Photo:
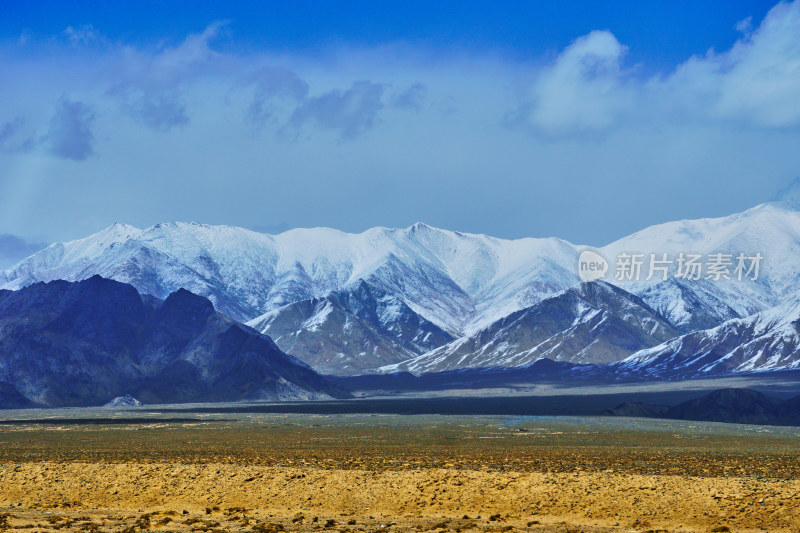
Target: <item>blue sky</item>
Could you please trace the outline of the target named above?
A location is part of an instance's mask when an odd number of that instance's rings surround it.
[[[195,33],[214,21],[228,21],[233,38],[229,50],[264,49],[294,52],[315,53],[333,45],[372,46],[405,41],[431,48],[465,48],[473,51],[494,50],[517,58],[538,60],[542,54],[557,52],[577,37],[598,29],[611,29],[620,41],[630,44],[632,61],[646,61],[650,67],[672,67],[694,54],[703,54],[710,48],[727,49],[740,37],[735,23],[750,17],[758,23],[775,3],[760,1],[693,1],[677,0],[672,2],[580,1],[565,2],[547,1],[446,1],[324,2],[318,1],[270,2],[149,1],[133,2],[66,2],[60,1],[26,2],[8,1],[0,25],[3,37],[14,40],[25,30],[42,37],[54,36],[69,26],[91,24],[110,38],[146,44],[164,39],[177,43],[188,34]]]
[[[799,3],[731,2],[36,2],[8,2],[0,19],[0,246],[9,258],[43,242],[81,237],[117,221],[142,227],[166,220],[190,220],[273,231],[290,226],[329,226],[356,232],[375,225],[406,226],[420,220],[439,227],[511,237],[556,235],[577,243],[601,245],[650,224],[668,220],[728,214],[766,200],[800,173],[800,7]]]

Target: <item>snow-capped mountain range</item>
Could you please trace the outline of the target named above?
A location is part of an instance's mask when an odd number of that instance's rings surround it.
[[[86,279],[96,274],[134,285],[140,292],[162,298],[181,287],[210,299],[218,310],[273,337],[281,348],[324,372],[347,374],[404,368],[418,370],[526,364],[539,357],[578,362],[614,362],[683,334],[711,328],[770,309],[795,298],[800,288],[800,214],[791,200],[795,187],[784,198],[726,217],[675,222],[652,226],[596,250],[612,264],[604,280],[625,290],[615,291],[607,284],[589,299],[578,275],[577,258],[585,248],[554,237],[510,240],[438,229],[419,223],[405,229],[373,228],[357,235],[326,228],[296,229],[272,236],[240,228],[189,223],[162,223],[143,230],[118,223],[84,239],[51,245],[0,274],[0,289],[16,290],[39,281]],[[614,280],[613,260],[622,252],[676,256],[680,253],[762,254],[758,280],[683,280],[672,276],[632,282]]]
[[[420,223],[405,229],[374,228],[357,235],[325,228],[297,229],[272,236],[230,226],[213,226],[191,223],[164,223],[142,230],[118,223],[84,239],[52,245],[0,275],[1,287],[14,290],[38,281],[83,279],[95,274],[133,284],[143,292],[162,297],[180,287],[209,298],[219,310],[238,320],[249,320],[298,301],[322,297],[364,281],[403,300],[410,308],[456,336],[490,323],[504,315],[576,284],[576,246],[558,239],[523,239],[511,241],[436,229]]]
[[[615,372],[620,375],[639,375],[647,377],[676,379],[704,375],[800,369],[800,302],[790,302],[745,318],[730,320],[714,328],[699,331],[680,336],[651,348],[641,350],[615,365]]]

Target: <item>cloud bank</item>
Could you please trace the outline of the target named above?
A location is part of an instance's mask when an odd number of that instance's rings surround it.
[[[264,227],[284,220],[293,226],[328,225],[354,231],[374,225],[402,226],[420,220],[445,227],[510,236],[557,234],[574,241],[601,244],[645,224],[690,216],[719,215],[751,205],[800,174],[800,38],[800,2],[777,4],[756,27],[744,20],[737,26],[742,35],[732,48],[689,58],[667,71],[648,74],[627,60],[629,47],[609,30],[591,31],[548,59],[514,60],[497,55],[425,50],[408,44],[369,49],[334,48],[319,57],[238,48],[226,22],[217,22],[172,44],[135,44],[111,41],[92,25],[73,25],[46,42],[29,37],[0,45],[0,60],[6,73],[0,83],[0,230],[54,234],[54,238],[73,237],[117,220],[144,225],[171,218]],[[595,217],[602,224],[585,224],[576,213]]]

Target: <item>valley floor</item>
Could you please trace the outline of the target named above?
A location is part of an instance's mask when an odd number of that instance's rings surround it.
[[[180,419],[167,412],[84,409],[7,413],[0,420],[0,529],[47,531],[378,531],[797,531],[800,527],[800,432],[795,428],[598,417],[565,417],[341,415],[182,412]]]

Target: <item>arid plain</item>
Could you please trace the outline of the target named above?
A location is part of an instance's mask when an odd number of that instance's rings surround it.
[[[96,409],[8,413],[0,426],[0,529],[39,531],[424,531],[800,531],[800,434],[793,428],[596,417],[540,417],[347,414],[333,415],[296,414],[171,412]]]

